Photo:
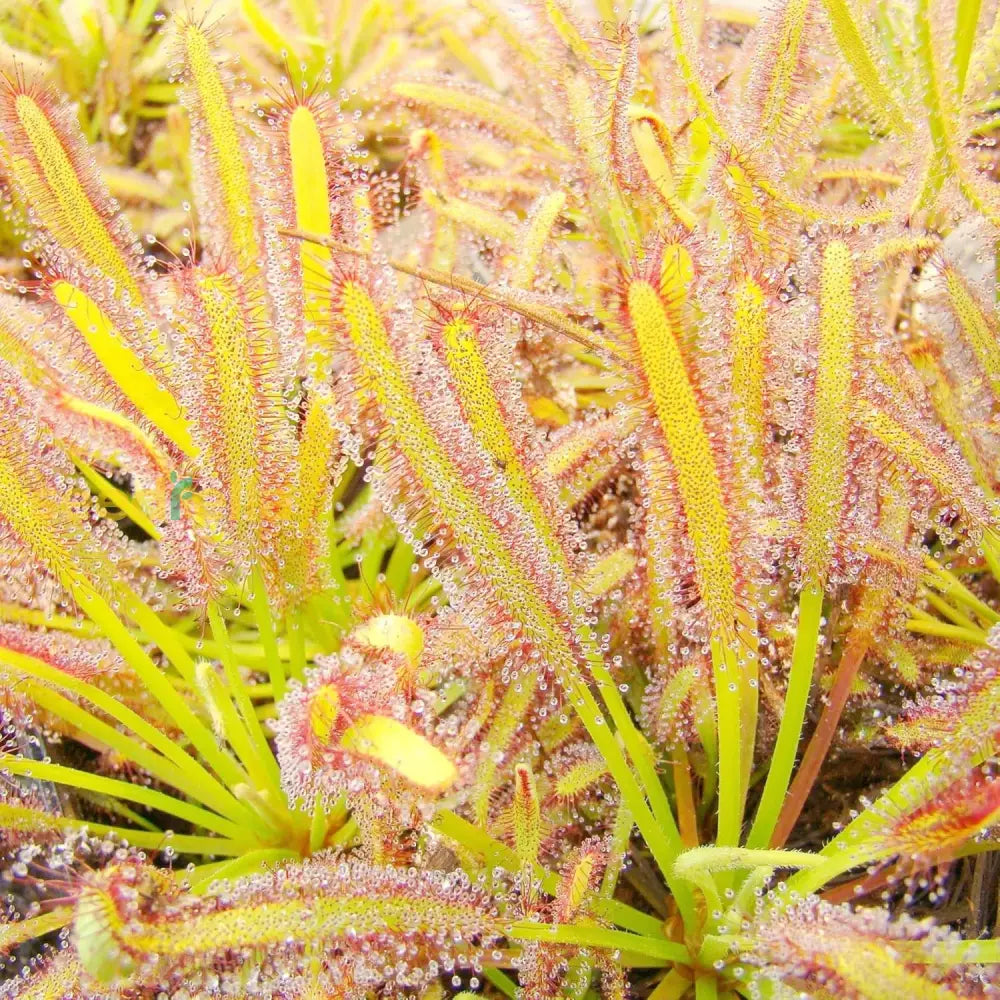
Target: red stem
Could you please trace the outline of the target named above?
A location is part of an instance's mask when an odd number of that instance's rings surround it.
[[[699,846],[698,824],[689,762],[686,752],[679,747],[674,749],[673,774],[680,835],[685,847],[691,848]]]
[[[834,681],[825,706],[801,762],[784,803],[770,845],[773,849],[783,846],[792,832],[811,791],[838,727],[855,677],[869,647],[870,635],[866,633],[849,641],[836,670]]]

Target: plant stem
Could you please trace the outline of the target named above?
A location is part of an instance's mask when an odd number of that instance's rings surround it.
[[[68,723],[77,731],[76,736],[88,736],[101,745],[116,752],[121,759],[137,765],[153,777],[175,789],[186,792],[191,775],[177,767],[170,761],[120,731],[59,694],[42,685],[37,685],[29,681],[22,685],[23,693],[38,707]]]
[[[287,635],[290,652],[290,675],[300,681],[304,680],[307,659],[305,649],[305,630],[301,611],[296,609],[288,611],[287,620]]]
[[[968,589],[957,577],[942,566],[931,555],[925,555],[923,560],[925,567],[932,573],[932,578],[929,582],[944,593],[952,597],[957,601],[964,604],[982,617],[986,622],[993,624],[1000,621],[1000,616],[997,612]],[[984,545],[984,552],[988,550],[990,545]]]
[[[820,587],[808,582],[800,593],[799,618],[784,708],[770,767],[762,796],[747,843],[748,847],[759,848],[769,846],[788,785],[797,751],[812,683],[822,617],[823,592]]]
[[[255,762],[254,770],[258,772],[256,780],[261,787],[269,789],[279,801],[284,801],[284,795],[281,786],[278,766],[255,713],[255,709],[235,663],[225,623],[215,602],[210,602],[208,608],[210,627],[222,653],[221,659],[229,687],[229,692],[235,700],[244,723],[243,727],[233,726],[234,731],[244,727],[249,743],[248,750]],[[244,760],[247,770],[251,770],[251,761]]]
[[[696,1000],[718,1000],[717,980],[714,973],[700,972],[696,975],[695,982],[695,990]]]
[[[698,823],[691,777],[690,763],[685,749],[679,745],[672,750],[674,755],[673,768],[674,784],[680,834],[685,846],[690,849],[699,845]]]
[[[489,863],[516,873],[521,870],[521,864],[514,851],[453,812],[441,810],[431,826],[440,835],[457,842],[463,847],[484,857]],[[654,917],[616,900],[599,898],[595,903],[594,912],[624,928],[646,936],[662,935],[662,923]],[[559,876],[536,864],[533,871],[545,892],[554,895],[559,889]]]
[[[518,986],[511,978],[499,970],[488,967],[483,969],[483,977],[495,987],[504,995],[508,997],[512,1000],[516,1000],[518,993]]]
[[[7,773],[27,776],[49,781],[69,787],[82,789],[140,804],[158,810],[237,841],[245,841],[247,831],[231,821],[207,810],[145,786],[73,769],[62,765],[18,758],[3,758],[3,768]],[[264,827],[263,833],[272,832]]]
[[[935,620],[909,619],[905,624],[906,629],[910,632],[938,637],[975,645],[984,645],[987,633],[975,631]]]
[[[243,821],[245,807],[194,758],[189,755],[181,746],[135,712],[93,685],[38,659],[13,650],[1,649],[0,664],[8,664],[22,676],[35,677],[47,684],[64,689],[85,700],[133,733],[165,758],[172,762],[185,777],[184,787],[188,790],[197,789],[199,799],[206,805],[237,823]]]
[[[869,637],[867,633],[849,642],[838,665],[831,690],[819,720],[782,807],[778,822],[770,842],[773,847],[783,846],[794,827],[812,789],[835,734],[848,699],[854,679],[868,649]]]
[[[74,576],[65,581],[78,605],[99,627],[105,636],[133,669],[146,688],[155,698],[226,785],[232,787],[247,780],[247,776],[231,757],[218,747],[216,738],[176,692],[161,670],[150,658],[104,598],[82,577]],[[126,611],[144,630],[154,622],[163,633],[174,634],[129,590]],[[167,655],[189,683],[194,683],[194,666],[185,652],[186,667],[182,669],[180,660],[176,660],[164,646],[164,640],[156,638],[161,650]],[[137,612],[137,607],[144,608],[145,612]]]
[[[589,687],[575,666],[567,667],[562,682],[574,708],[617,783],[622,800],[628,807],[672,893],[687,926],[693,926],[695,918],[692,897],[685,886],[669,884],[671,867],[682,848],[679,832],[657,772],[652,750],[647,740],[637,729],[599,650],[595,647],[589,630],[580,627],[578,633],[591,676],[617,728],[617,734],[611,731]],[[633,773],[615,735],[620,738],[633,762],[638,776]]]
[[[191,881],[191,888],[194,893],[204,892],[213,882],[224,879],[230,880],[258,872],[268,863],[276,865],[299,858],[295,851],[285,848],[263,848],[258,850],[248,852],[239,857],[219,865],[205,866],[208,870],[204,872],[195,871],[196,878]]]
[[[647,1000],[680,1000],[691,988],[693,984],[691,978],[683,974],[677,969],[673,969],[662,978]]]
[[[711,654],[715,683],[719,747],[718,844],[732,846],[739,843],[744,810],[743,749],[744,738],[738,675],[738,665],[725,637],[716,635],[710,639]]]
[[[930,589],[922,589],[919,594],[940,614],[954,625],[972,630],[978,629],[978,625],[973,620],[951,605],[942,597]]]
[[[689,964],[692,958],[686,947],[661,937],[649,937],[622,931],[612,930],[591,924],[552,924],[530,920],[510,922],[504,929],[505,935],[513,940],[528,941],[540,941],[556,944],[567,944],[611,950],[621,950],[682,964]]]
[[[284,665],[278,653],[274,624],[266,592],[264,580],[259,565],[254,569],[250,582],[249,602],[256,618],[261,642],[265,650],[268,673],[273,689],[275,702],[280,701],[284,694],[286,682]]]

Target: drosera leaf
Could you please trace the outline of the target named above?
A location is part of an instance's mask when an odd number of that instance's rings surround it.
[[[333,416],[336,404],[329,388],[330,353],[329,348],[331,250],[321,243],[302,242],[298,248],[306,348],[306,410],[298,426],[296,459],[290,475],[282,519],[285,578],[280,600],[300,607],[328,584],[329,533],[325,526],[332,515],[333,490],[338,464],[343,465],[339,435]],[[301,99],[297,98],[281,109],[275,121],[291,173],[291,192],[296,225],[325,237],[331,236],[332,222],[329,169],[333,154],[330,148],[328,108],[317,98]]]
[[[653,111],[644,107],[632,105],[629,109],[632,139],[641,164],[654,188],[670,212],[684,228],[690,232],[696,227],[697,218],[680,197],[674,177],[676,158],[673,141],[670,131],[663,119]]]
[[[792,772],[814,674],[821,624],[824,592],[833,564],[847,487],[856,342],[858,336],[853,257],[850,247],[843,240],[833,240],[824,248],[820,280],[820,309],[816,371],[812,402],[811,429],[803,506],[799,618],[786,694],[776,745],[755,820],[747,841],[748,846],[759,848],[769,846]]]
[[[135,236],[117,210],[99,178],[95,166],[68,109],[43,88],[25,86],[5,76],[0,77],[0,135],[3,143],[2,156],[21,196],[30,207],[33,218],[65,256],[68,267],[81,266],[114,282],[116,296],[129,298],[134,305],[141,305],[146,293]]]
[[[308,104],[299,104],[283,123],[286,130],[289,158],[292,170],[292,181],[296,227],[324,236],[332,235],[329,192],[323,137],[317,116]],[[327,273],[331,259],[329,249],[321,244],[303,242],[300,247],[300,261],[303,278],[306,319],[310,324],[322,324],[327,316],[329,295]],[[320,336],[319,330],[313,336]]]
[[[623,584],[635,570],[637,561],[634,553],[626,545],[611,551],[600,557],[581,575],[577,579],[576,587],[583,594],[589,595],[596,599],[607,595]]]
[[[534,65],[538,63],[540,54],[538,46],[533,44],[518,25],[512,20],[508,11],[503,6],[499,6],[491,0],[470,0],[470,6],[476,10],[510,50],[514,52],[526,65]]]
[[[860,426],[877,440],[892,454],[912,469],[914,473],[930,481],[940,494],[944,503],[953,504],[961,508],[977,531],[989,527],[992,521],[988,507],[976,484],[958,456],[940,448],[934,448],[917,433],[884,409],[863,400],[855,409],[856,418]]]
[[[1000,628],[995,627],[989,632],[988,646],[974,656],[965,675],[969,679],[960,691],[946,692],[939,698],[914,705],[915,731],[907,736],[916,744],[931,747],[906,774],[879,796],[873,805],[858,815],[822,852],[829,859],[825,867],[789,879],[789,889],[801,892],[811,892],[841,872],[879,855],[885,843],[883,835],[892,822],[913,813],[991,754],[997,744],[998,688],[996,682],[998,647]],[[921,726],[921,716],[927,716],[927,726]],[[901,743],[907,738],[900,728]]]
[[[86,341],[105,370],[125,395],[147,419],[189,457],[198,451],[191,439],[189,425],[172,393],[164,388],[127,344],[108,318],[84,290],[64,280],[58,280],[52,286],[53,297]]]
[[[359,361],[360,392],[375,399],[384,416],[385,425],[398,439],[393,443],[402,450],[415,471],[417,482],[429,485],[428,495],[446,523],[474,550],[486,545],[497,562],[491,581],[499,589],[501,606],[512,604],[517,587],[526,583],[524,571],[501,541],[499,532],[481,509],[479,500],[444,449],[433,427],[427,420],[398,360],[388,330],[374,301],[359,281],[349,280],[340,288],[338,308],[344,320]]]
[[[4,444],[0,456],[0,516],[7,529],[32,558],[67,584],[90,573],[99,578],[107,578],[110,565],[98,547],[90,543],[83,525],[83,512],[80,491],[59,490],[54,483],[59,472],[71,473],[67,462],[60,468],[59,462],[51,458],[47,468],[34,461],[36,444],[8,419],[0,427],[0,440]]]
[[[723,788],[720,798],[720,839],[728,844],[737,842],[743,805],[744,770],[752,737],[748,720],[741,721],[752,699],[747,693],[754,685],[750,670],[735,651],[739,606],[731,525],[715,454],[681,347],[680,307],[686,295],[683,266],[678,263],[664,270],[656,285],[642,276],[630,280],[626,287],[626,307],[636,346],[636,377],[649,401],[648,425],[640,434],[653,455],[644,462],[663,461],[675,479],[678,498],[693,552],[694,572],[712,647],[719,730],[741,732],[741,741],[725,741],[726,756],[720,763]],[[646,517],[669,517],[671,508],[658,498]]]
[[[575,143],[582,157],[589,179],[586,190],[592,213],[601,236],[617,259],[623,264],[632,257],[632,249],[640,243],[640,234],[633,203],[624,197],[622,179],[617,176],[612,166],[611,135],[602,119],[594,120],[593,107],[604,99],[603,88],[599,85],[597,90],[584,75],[573,75],[565,83],[573,122]]]
[[[515,283],[521,288],[530,288],[537,274],[539,264],[545,244],[551,237],[553,228],[566,204],[566,193],[557,189],[537,199],[524,225],[524,244],[520,246],[515,273]]]
[[[619,186],[630,191],[639,187],[640,167],[633,144],[630,123],[630,109],[639,83],[639,33],[632,21],[626,20],[618,25],[617,54],[609,82],[608,138],[611,170]]]
[[[330,561],[328,524],[333,515],[333,484],[346,463],[342,453],[340,433],[332,416],[334,401],[330,395],[317,387],[308,397],[306,415],[300,426],[295,467],[292,476],[293,487],[287,493],[287,504],[290,509],[286,514],[284,524],[288,538],[283,547],[284,571],[284,585],[281,599],[295,605],[303,605],[314,594],[324,589],[329,583],[328,565]]]
[[[0,74],[0,165],[5,165],[16,194],[29,208],[29,228],[42,237],[29,248],[38,253],[56,287],[56,298],[67,295],[65,288],[75,287],[80,297],[94,304],[86,326],[102,329],[110,325],[122,339],[122,350],[136,355],[132,370],[160,386],[150,407],[154,414],[169,413],[168,422],[184,446],[183,417],[166,399],[172,388],[168,343],[159,325],[152,279],[134,231],[108,191],[84,142],[72,110],[42,86],[27,85],[17,75],[12,79]]]
[[[447,196],[431,188],[425,188],[421,193],[421,202],[436,213],[455,224],[485,237],[497,246],[514,247],[518,238],[518,229],[515,224],[490,210],[465,199]]]
[[[962,194],[975,210],[996,226],[1000,221],[1000,200],[990,186],[981,184],[975,169],[966,162],[965,151],[958,137],[965,134],[961,126],[960,97],[956,92],[956,82],[945,67],[945,62],[938,50],[938,41],[933,22],[934,14],[930,0],[918,0],[914,14],[916,33],[916,53],[924,82],[924,100],[933,153],[933,160],[922,196],[922,201],[929,201],[941,187],[949,175],[954,178]]]
[[[926,795],[904,814],[891,820],[882,834],[875,834],[868,847],[875,857],[901,855],[906,865],[922,858],[927,863],[949,860],[965,844],[1000,821],[1000,784],[987,766],[975,768],[945,786]]]
[[[437,747],[392,717],[369,715],[357,719],[340,740],[344,749],[376,760],[393,769],[414,785],[433,793],[446,792],[458,779],[458,772],[454,764]]]
[[[233,881],[224,894],[179,897],[170,877],[138,860],[120,863],[90,877],[79,894],[73,927],[77,950],[88,972],[101,982],[152,986],[222,971],[233,951],[257,955],[263,983],[286,980],[290,970],[315,971],[329,990],[346,974],[377,984],[397,936],[404,933],[410,943],[407,980],[415,986],[429,979],[423,963],[434,957],[467,967],[479,965],[483,948],[496,938],[500,929],[483,893],[459,873],[386,868],[328,857]],[[323,957],[336,950],[336,959]]]
[[[885,911],[831,905],[811,896],[773,911],[753,926],[753,938],[747,942],[743,958],[760,970],[754,980],[760,985],[792,975],[795,982],[812,989],[836,990],[836,996],[906,996],[928,1000],[955,1000],[963,994],[923,974],[921,969],[911,967],[902,948],[910,941],[917,943],[926,953],[954,938],[948,931],[907,916],[892,920]]]
[[[995,720],[1000,707],[1000,687],[997,676],[996,627],[989,635],[987,647],[977,652],[965,662],[961,678],[941,685],[941,690],[931,695],[924,695],[904,707],[899,717],[888,729],[888,735],[896,745],[922,752],[946,748],[954,759],[987,757],[992,754],[997,740]]]
[[[85,978],[85,972],[78,959],[69,949],[64,949],[43,963],[35,974],[21,986],[16,996],[18,1000],[56,1000],[69,995],[80,995],[81,986]]]
[[[946,262],[943,271],[943,278],[948,302],[963,335],[987,379],[994,397],[1000,399],[1000,331],[995,312],[988,309],[954,266]]]
[[[754,247],[757,255],[765,259],[786,259],[790,254],[789,245],[790,213],[777,203],[773,193],[756,181],[759,176],[748,158],[732,145],[719,159],[717,188],[721,194],[720,206],[731,225],[733,235],[739,237],[744,244]]]
[[[498,134],[515,142],[525,142],[541,152],[566,160],[571,158],[569,151],[554,141],[534,122],[503,104],[478,94],[434,83],[411,81],[400,81],[392,86],[391,91],[400,99],[427,107],[436,112],[459,115],[479,123]]]
[[[583,547],[583,540],[553,526],[560,524],[555,485],[549,480],[536,454],[537,447],[532,440],[527,413],[519,408],[516,398],[498,388],[513,381],[513,370],[502,354],[488,345],[498,333],[488,314],[473,309],[454,314],[444,313],[433,336],[433,342],[449,374],[465,418],[475,439],[495,464],[514,502],[526,517],[553,564],[568,576],[577,551]]]
[[[991,478],[987,472],[985,454],[966,418],[959,394],[953,386],[951,380],[941,364],[940,349],[932,342],[920,341],[908,347],[907,354],[914,367],[919,371],[928,387],[935,413],[949,434],[959,447],[976,483],[987,496],[992,488]]]
[[[577,612],[551,581],[542,590],[541,581],[552,576],[552,568],[541,561],[523,561],[524,544],[514,531],[509,514],[496,511],[469,479],[478,465],[453,429],[447,437],[436,430],[436,422],[448,416],[442,401],[431,410],[421,406],[399,353],[401,349],[369,291],[357,278],[344,279],[335,302],[358,362],[361,397],[376,407],[379,432],[411,470],[412,481],[423,486],[437,522],[445,525],[464,553],[482,553],[476,562],[476,577],[493,591],[493,605],[519,624],[517,633],[531,664],[543,665],[562,683],[596,744],[600,747],[634,812],[637,824],[650,836],[657,852],[673,852],[676,835],[669,813],[654,800],[656,820],[644,800],[644,791],[653,794],[654,771],[649,748],[638,735],[600,654],[593,648],[589,630],[573,625]],[[644,778],[645,790],[641,789],[610,729],[600,718],[597,704],[579,672],[584,665],[594,676],[599,689]],[[461,601],[460,591],[452,589],[454,599]],[[524,707],[512,715],[519,719]]]
[[[854,271],[851,250],[845,242],[835,239],[824,250],[821,277],[819,339],[813,405],[809,468],[805,490],[802,535],[802,577],[805,585],[821,589],[825,586],[833,560],[839,522],[845,497],[849,456],[848,449],[851,421],[851,390],[854,378],[856,342],[858,337]]]
[[[176,317],[178,358],[192,362],[183,397],[187,411],[197,415],[190,430],[199,448],[198,467],[217,478],[218,491],[203,491],[201,495],[216,524],[223,526],[234,547],[233,560],[246,571],[253,563],[270,558],[279,527],[274,522],[281,515],[268,504],[268,497],[286,495],[295,449],[291,428],[279,419],[284,410],[269,337],[260,327],[258,292],[222,268],[196,267],[174,272],[178,298]]]
[[[558,482],[564,505],[570,509],[597,489],[610,477],[622,462],[619,446],[621,441],[628,438],[631,427],[631,418],[614,415],[600,420],[576,421],[552,437],[551,445],[543,460],[546,472]]]
[[[627,285],[627,308],[638,350],[638,374],[648,388],[653,416],[673,466],[694,549],[695,570],[708,619],[714,629],[729,633],[737,619],[736,576],[732,561],[733,548],[721,483],[694,387],[685,371],[686,365],[680,346],[681,333],[673,316],[678,301],[684,297],[679,275],[671,271],[668,287],[660,292],[647,279],[637,278]]]
[[[904,135],[911,131],[911,125],[902,110],[886,78],[886,74],[875,52],[875,42],[866,28],[863,14],[854,0],[822,0],[831,28],[843,55],[876,113],[885,117],[896,131]]]
[[[758,38],[751,78],[747,85],[752,101],[759,106],[758,117],[761,136],[766,139],[772,139],[783,130],[799,72],[800,55],[813,13],[814,0],[787,0],[758,25]]]
[[[574,744],[561,753],[552,766],[550,797],[559,802],[572,802],[582,797],[607,778],[609,774],[603,760],[587,744]]]
[[[63,906],[56,908],[44,914],[9,923],[0,922],[0,955],[5,954],[19,945],[65,926],[72,918],[72,908]]]
[[[36,331],[48,319],[44,311],[30,307],[25,300],[20,299],[13,303],[4,303],[0,308],[0,357],[40,393],[49,405],[40,409],[40,416],[56,440],[68,451],[83,451],[91,457],[111,458],[108,453],[128,452],[137,474],[139,465],[147,465],[165,481],[170,464],[166,444],[152,431],[139,427],[138,414],[121,412],[127,405],[123,397],[113,406],[100,405],[84,397],[95,374],[84,357],[70,370],[83,376],[75,382],[36,353],[31,343]],[[69,349],[71,357],[78,357]]]
[[[735,447],[741,459],[740,467],[749,495],[763,491],[767,434],[765,406],[767,397],[765,381],[767,353],[767,310],[764,293],[759,283],[750,277],[745,277],[737,284],[733,298],[732,331],[732,390],[734,399],[736,424]]]
[[[201,224],[216,236],[218,247],[226,247],[233,255],[238,269],[249,276],[258,273],[262,255],[255,222],[256,217],[249,168],[245,158],[245,143],[208,37],[203,27],[192,21],[180,21],[178,31],[186,82],[183,93],[192,121],[192,151],[205,175],[197,190],[204,193],[198,206]]]
[[[514,790],[512,807],[515,850],[523,870],[530,879],[534,867],[538,862],[542,838],[542,822],[539,796],[534,774],[526,764],[517,764],[514,770]]]
[[[612,67],[604,60],[597,56],[590,44],[584,39],[561,0],[543,0],[543,9],[546,20],[553,30],[566,47],[580,63],[595,71],[598,76],[607,77],[612,74]]]

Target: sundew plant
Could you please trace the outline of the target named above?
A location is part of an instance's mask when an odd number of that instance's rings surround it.
[[[141,3],[42,3],[0,23],[11,47],[0,83],[0,191],[19,249],[0,301],[0,996],[5,1000],[131,1000],[517,997],[532,1000],[852,998],[946,1000],[1000,995],[1000,941],[986,899],[1000,822],[1000,473],[997,251],[1000,234],[1000,8],[995,0],[775,0],[756,18],[681,0],[646,6],[469,0],[435,10],[409,1],[249,3],[214,15]],[[192,194],[180,247],[136,226],[110,191],[91,142],[111,143],[135,177],[162,136],[184,136]],[[118,105],[68,97],[50,82],[75,64],[37,42],[57,20],[77,42],[88,25],[123,25],[165,68],[124,57]]]

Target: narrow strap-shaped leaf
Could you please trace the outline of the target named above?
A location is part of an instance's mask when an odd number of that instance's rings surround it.
[[[72,918],[72,907],[59,907],[46,913],[18,921],[0,924],[0,955],[5,954],[19,945],[65,926]]]
[[[957,0],[955,35],[954,63],[957,79],[957,93],[961,96],[965,89],[966,79],[970,61],[977,37],[977,27],[982,4],[981,0]]]
[[[189,426],[176,399],[159,382],[114,327],[111,321],[83,290],[66,281],[59,280],[53,285],[52,292],[57,302],[84,338],[107,373],[136,409],[163,433],[165,437],[189,456],[197,451],[190,437]]]
[[[203,808],[144,786],[83,771],[57,764],[4,756],[2,760],[3,768],[16,775],[29,776],[70,787],[74,787],[137,803],[163,812],[235,840],[245,839],[245,831],[235,823]]]
[[[874,41],[863,25],[863,14],[854,0],[823,0],[829,23],[842,54],[855,73],[855,77],[869,99],[874,110],[888,120],[896,131],[906,135],[910,130],[910,126],[889,85],[874,49]]]

